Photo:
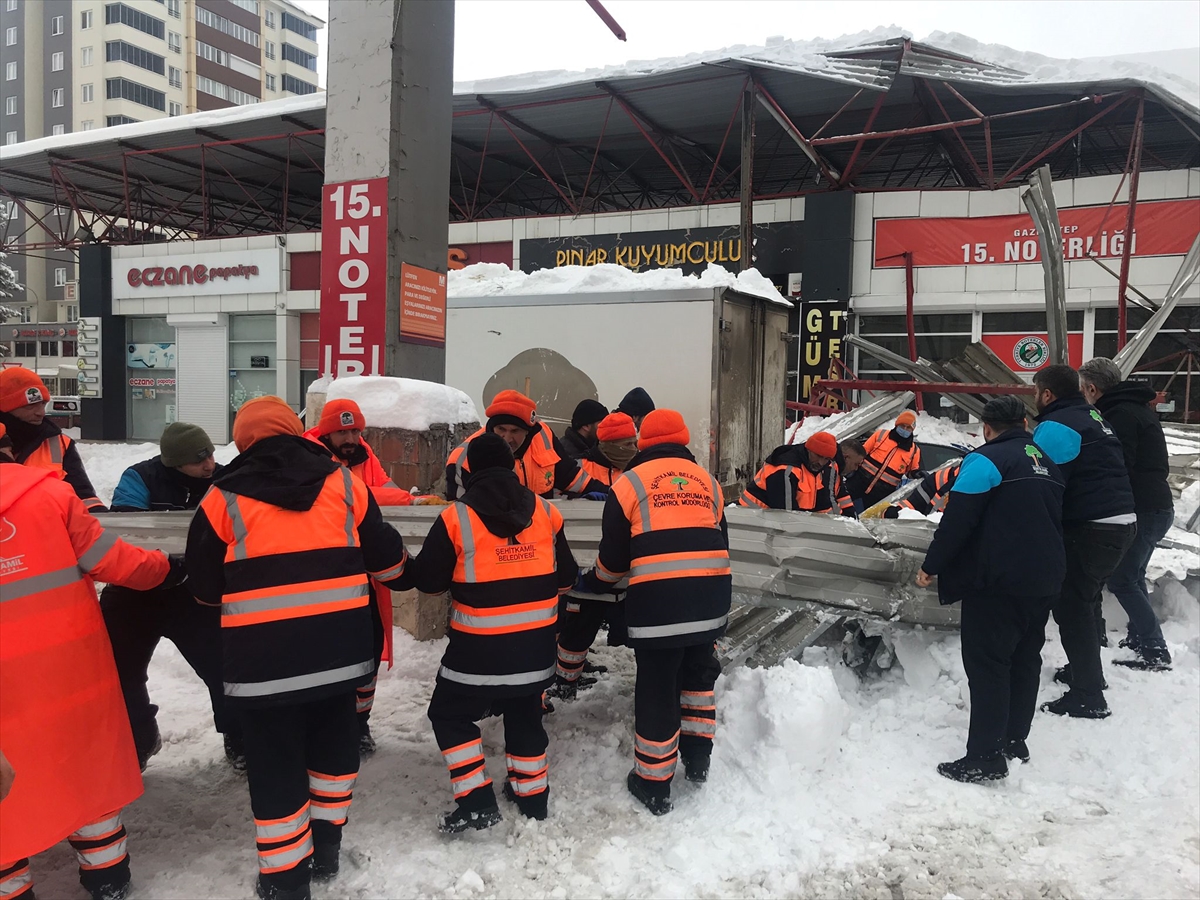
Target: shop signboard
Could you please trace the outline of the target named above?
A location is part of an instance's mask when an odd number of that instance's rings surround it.
[[[912,252],[914,267],[1039,263],[1041,258],[1037,230],[1030,215],[986,217],[882,219],[875,220],[874,268],[904,267],[903,253]],[[1138,202],[1130,252],[1135,258],[1187,254],[1200,226],[1200,199]],[[1065,261],[1080,260],[1089,258],[1116,259],[1123,256],[1128,205],[1067,208],[1059,210]]]
[[[100,376],[100,365],[103,351],[102,346],[101,317],[81,317],[78,321],[77,353],[77,373],[78,392],[81,398],[101,399],[103,395],[102,380]]]
[[[836,361],[842,358],[843,342],[847,327],[848,301],[814,301],[806,300],[801,302],[798,370],[801,399],[807,401],[815,384],[822,379],[835,377],[834,366]],[[831,398],[829,404],[835,403]]]
[[[322,375],[382,375],[386,340],[388,191],[388,179],[384,177],[362,181],[325,184],[322,198],[322,223],[320,353]]]
[[[127,363],[127,368],[134,369],[174,369],[177,356],[177,347],[175,343],[131,343],[126,345]]]
[[[1050,357],[1048,335],[1044,333],[991,333],[982,335],[982,342],[987,346],[1013,371],[1019,373],[1032,373],[1050,364]],[[1073,332],[1067,335],[1068,361],[1072,367],[1078,368],[1083,363],[1083,333]]]
[[[136,258],[112,258],[112,290],[114,300],[277,293],[281,290],[281,251],[278,247],[250,250],[186,253],[179,252]]]
[[[447,280],[446,274],[403,263],[401,267],[401,288],[400,333],[402,340],[439,346],[445,346],[446,324]]]

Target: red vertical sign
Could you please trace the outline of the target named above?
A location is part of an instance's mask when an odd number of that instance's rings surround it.
[[[323,189],[320,328],[320,354],[322,375],[383,375],[385,336],[387,265],[388,179],[376,179],[325,185]]]

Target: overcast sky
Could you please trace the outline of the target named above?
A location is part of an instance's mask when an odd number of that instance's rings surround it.
[[[583,0],[456,0],[455,81],[467,81],[543,70],[591,68],[715,49],[735,44],[762,45],[770,35],[794,39],[831,38],[880,26],[897,25],[920,39],[935,31],[960,32],[976,39],[1059,58],[1093,57],[1200,46],[1200,3],[1195,0],[939,0],[818,0],[605,0],[605,6],[627,32],[627,42],[618,41]],[[356,3],[360,0],[293,0],[328,22],[330,3]]]

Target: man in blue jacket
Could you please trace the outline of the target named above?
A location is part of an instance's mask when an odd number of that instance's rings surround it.
[[[1137,520],[1132,490],[1125,465],[1121,442],[1098,410],[1089,404],[1080,391],[1078,373],[1068,365],[1052,365],[1034,374],[1039,423],[1033,438],[1060,468],[1066,481],[1062,515],[1067,563],[1067,573],[1060,598],[1052,608],[1069,665],[1055,676],[1070,687],[1062,697],[1042,707],[1048,712],[1080,718],[1105,718],[1111,714],[1105,699],[1100,646],[1107,643],[1101,612],[1103,583],[1113,574],[1134,538]]]
[[[943,516],[915,582],[926,588],[937,578],[939,598],[944,605],[962,601],[961,621],[962,655],[972,698],[966,756],[937,766],[941,776],[969,783],[1006,778],[1008,759],[1030,759],[1026,741],[1035,711],[1045,626],[1066,572],[1061,520],[1064,481],[1058,469],[1027,432],[1024,405],[1016,397],[1006,396],[988,401],[982,415],[985,444],[965,457]]]

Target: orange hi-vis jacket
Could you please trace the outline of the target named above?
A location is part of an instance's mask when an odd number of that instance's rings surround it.
[[[914,492],[900,502],[899,506],[913,509],[926,515],[934,511],[944,511],[952,488],[961,468],[961,463],[950,467],[936,469],[925,476]]]
[[[604,510],[601,542],[593,576],[587,580],[596,593],[613,587],[628,574],[628,587],[625,600],[629,643],[632,647],[680,647],[712,642],[724,632],[731,603],[732,582],[721,486],[680,446],[660,445],[638,454],[636,464],[614,483]]]
[[[589,458],[584,458],[579,461],[581,469],[593,480],[602,484],[610,486],[621,476],[623,470],[610,465],[605,465]]]
[[[315,464],[300,449],[298,464],[337,467],[325,476],[310,508],[288,509],[229,489],[229,473],[218,479],[199,507],[188,538],[188,568],[198,576],[188,582],[200,601],[221,603],[224,694],[244,707],[280,703],[303,702],[366,684],[376,671],[381,646],[377,643],[368,575],[384,582],[398,581],[408,560],[399,537],[382,519],[366,485],[328,457]],[[369,545],[368,535],[382,534],[383,547]]]
[[[853,508],[853,501],[846,490],[836,464],[832,463],[816,474],[800,460],[807,451],[801,446],[780,448],[784,453],[775,450],[739,497],[739,505],[744,507],[793,511],[832,512],[843,513]]]
[[[555,488],[564,493],[577,495],[604,488],[593,483],[575,460],[562,458],[555,448],[553,433],[539,422],[525,451],[515,462],[514,469],[522,485],[540,496],[549,496]],[[467,459],[468,444],[486,430],[481,428],[454,449],[447,459],[446,476],[446,498],[452,501],[461,496],[469,480],[470,472]]]
[[[477,512],[461,500],[447,507],[432,528],[418,557],[412,561],[416,586],[429,593],[449,589],[452,597],[449,642],[436,678],[463,692],[501,697],[539,693],[553,681],[557,657],[556,631],[559,595],[575,582],[578,570],[565,537],[561,512],[546,500],[537,497],[528,526],[508,538],[492,533]]]
[[[60,433],[47,438],[19,462],[27,466],[49,470],[55,473],[59,479],[67,481],[73,488],[88,510],[103,509],[104,503],[94,495],[94,489],[86,478],[80,479],[73,478],[65,464],[67,457],[74,452],[77,458],[77,450],[73,450],[73,440],[65,434]],[[78,472],[82,473],[81,464]],[[84,482],[79,484],[73,483],[77,481]]]
[[[384,469],[375,453],[365,440],[359,440],[367,456],[366,461],[355,466],[350,466],[350,471],[361,479],[370,490],[379,506],[406,506],[412,504],[412,496],[410,492],[397,486]],[[315,427],[304,433],[304,437],[324,446]],[[345,465],[345,461],[335,458],[335,460]]]
[[[49,470],[8,463],[0,465],[0,747],[17,774],[10,795],[0,803],[0,867],[40,853],[74,832],[136,799],[143,790],[127,713],[93,579],[141,590],[153,589],[165,579],[170,566],[164,553],[131,546],[104,529],[69,488]]]
[[[914,440],[911,447],[906,450],[900,447],[892,436],[890,429],[881,429],[871,436],[864,445],[866,456],[860,466],[869,484],[863,494],[869,498],[877,488],[883,490],[884,494],[890,493],[899,487],[902,477],[921,468],[920,448]]]

